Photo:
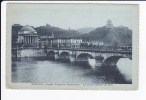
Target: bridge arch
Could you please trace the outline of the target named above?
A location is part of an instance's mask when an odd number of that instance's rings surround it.
[[[119,59],[123,58],[127,58],[131,60],[130,58],[125,56],[120,55],[118,56],[111,56],[105,59],[103,63],[103,66],[116,66]]]
[[[51,60],[55,60],[55,51],[51,50],[49,52],[48,50],[47,57]]]
[[[60,53],[59,56],[60,61],[67,62],[71,61],[70,60],[70,53],[66,51],[64,51]]]
[[[69,57],[70,55],[70,53],[65,51],[63,52],[62,52],[59,54],[61,58],[62,57]]]
[[[70,54],[70,51],[66,50],[59,50],[59,55],[60,55],[65,52],[66,53]]]
[[[94,62],[95,59],[93,58],[95,57],[90,54],[86,53],[81,53],[77,55],[76,58],[76,62],[77,64],[86,68],[90,68],[94,65],[96,65],[91,63],[91,62],[95,63]]]
[[[51,50],[50,51],[49,50],[47,54],[55,54],[55,51]]]
[[[130,60],[131,60],[131,58],[124,56],[120,55],[122,56],[111,56],[104,60],[103,66],[101,67],[107,77],[114,79],[115,82],[120,83],[131,83],[132,81],[132,76],[131,71],[132,67],[131,65],[129,66],[128,67],[126,63],[126,66],[122,64],[123,65],[118,66],[120,65],[117,65],[118,61],[122,58],[126,58]],[[126,71],[125,69],[126,67]]]
[[[91,55],[87,53],[80,53],[82,54],[77,55],[77,59],[84,59],[85,60],[91,59],[95,58]]]

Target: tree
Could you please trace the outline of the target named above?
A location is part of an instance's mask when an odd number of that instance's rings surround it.
[[[90,42],[89,47],[93,47],[93,44],[91,43]]]

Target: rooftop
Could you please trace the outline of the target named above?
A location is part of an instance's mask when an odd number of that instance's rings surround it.
[[[21,34],[36,34],[37,33],[31,26],[27,25],[23,27],[19,30],[20,35]]]

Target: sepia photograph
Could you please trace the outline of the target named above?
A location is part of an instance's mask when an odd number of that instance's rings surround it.
[[[94,3],[84,4],[72,3],[68,4],[50,3],[46,4],[32,3],[7,3],[7,64],[6,68],[7,74],[6,76],[7,80],[7,87],[15,89],[89,89],[93,90],[104,89],[108,89],[129,90],[138,88],[138,20],[138,5],[134,4],[98,4]]]

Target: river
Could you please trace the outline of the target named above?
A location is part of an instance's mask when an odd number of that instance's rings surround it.
[[[17,83],[72,83],[79,84],[83,83],[94,84],[108,84],[127,83],[124,81],[115,81],[114,77],[112,75],[109,77],[104,73],[107,73],[103,71],[102,72],[100,68],[95,68],[87,67],[76,65],[72,65],[68,63],[64,63],[52,61],[46,60],[32,60],[28,59],[30,60],[13,61],[12,64],[12,82]]]

